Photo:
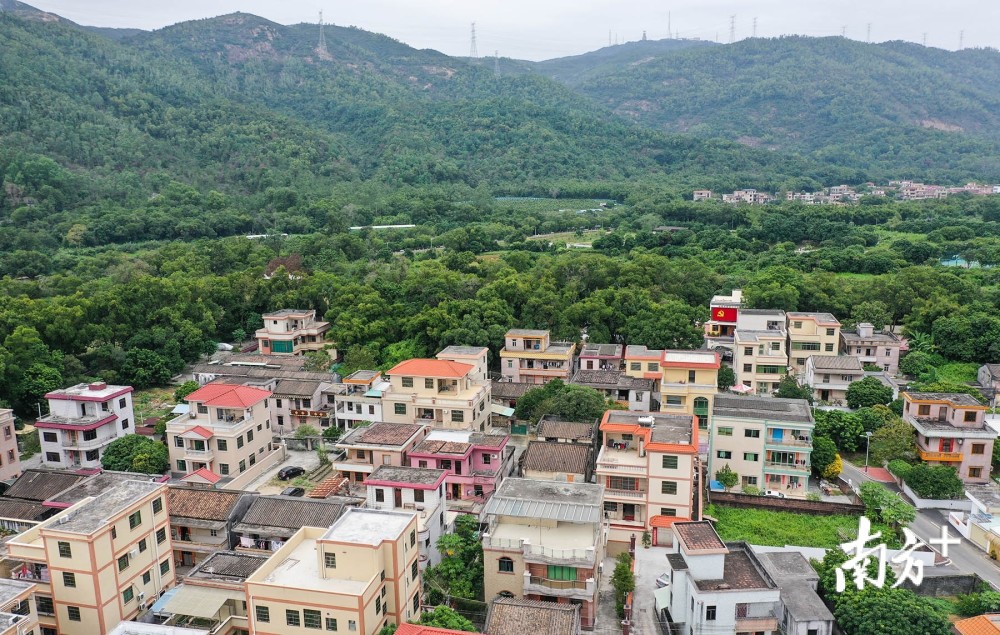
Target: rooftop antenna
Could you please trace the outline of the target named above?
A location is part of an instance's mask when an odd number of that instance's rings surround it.
[[[499,79],[500,75],[500,68],[498,50],[495,50],[494,63],[494,77]]]
[[[469,57],[470,63],[475,63],[478,59],[478,53],[477,48],[476,37],[475,22],[471,22],[471,35],[470,52]]]
[[[841,31],[841,36],[842,38],[846,38],[846,34],[847,26],[845,25],[843,25]]]
[[[611,46],[612,44],[612,31],[613,30],[609,29],[608,46]]]
[[[671,14],[668,10],[668,39],[672,39],[673,38],[673,34],[671,26]]]
[[[730,21],[729,42],[731,44],[735,42],[735,14],[730,17]]]
[[[927,45],[927,33],[925,32],[923,33],[922,42],[923,46],[926,47]]]

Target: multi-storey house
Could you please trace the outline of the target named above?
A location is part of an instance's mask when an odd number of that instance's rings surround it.
[[[474,367],[469,376],[473,382],[489,383],[488,357],[489,349],[485,347],[465,346],[451,345],[441,350],[435,357],[439,360],[452,361],[470,365]]]
[[[447,507],[444,482],[446,474],[445,470],[382,465],[378,467],[364,480],[367,487],[367,507],[371,509],[381,509],[411,511],[417,514],[417,534],[420,550],[420,569],[440,564],[441,556],[437,548],[438,539],[449,530],[446,519]]]
[[[770,394],[777,390],[781,378],[789,372],[789,363],[787,346],[786,317],[783,311],[742,309],[739,315],[734,337],[734,353],[733,368],[736,375],[736,383],[760,395]]]
[[[698,350],[665,350],[661,361],[662,379],[660,383],[659,410],[669,414],[692,414],[696,416],[700,430],[707,431],[709,427],[713,403],[718,389],[718,372],[721,366],[720,354],[714,351]]]
[[[384,420],[390,422],[427,424],[437,427],[483,431],[490,416],[490,384],[475,378],[475,366],[448,360],[428,359],[411,359],[398,364],[386,373],[391,385],[390,389],[382,394]]]
[[[582,627],[589,630],[595,626],[600,574],[598,568],[603,559],[605,548],[602,507],[602,486],[592,484],[539,481],[512,478],[505,481],[487,504],[484,513],[487,528],[483,536],[484,579],[485,597],[505,596],[580,605]]]
[[[354,429],[345,435],[337,442],[336,448],[344,454],[333,461],[333,468],[352,481],[361,484],[366,476],[380,465],[404,466],[409,464],[408,455],[430,432],[430,426],[405,423],[378,422],[369,426]]]
[[[600,426],[604,440],[596,462],[597,481],[604,486],[604,517],[610,524],[609,540],[615,543],[616,550],[624,550],[632,535],[650,530],[656,545],[669,538],[669,532],[662,531],[678,519],[690,519],[695,516],[694,498],[698,493],[695,484],[695,464],[698,453],[698,430],[696,418],[692,415],[606,411]]]
[[[202,487],[170,486],[166,493],[170,522],[170,529],[174,553],[175,569],[179,577],[185,575],[191,568],[202,562],[214,552],[232,548],[235,544],[236,538],[232,531],[234,525],[243,515],[256,497],[256,493],[210,489]]]
[[[382,377],[379,371],[367,370],[359,370],[343,378],[340,384],[333,384],[324,390],[325,408],[333,407],[332,423],[342,430],[348,430],[383,420],[382,396],[392,385]]]
[[[493,493],[506,475],[512,471],[514,448],[509,446],[509,436],[505,434],[490,434],[443,430],[431,430],[426,438],[408,452],[408,464],[413,467],[445,470],[446,474],[445,484],[449,507],[472,511],[477,503],[481,503]]]
[[[806,486],[811,470],[810,456],[812,448],[814,421],[809,403],[801,399],[784,399],[767,397],[719,395],[715,401],[708,455],[708,472],[711,479],[726,465],[740,476],[739,489],[750,486],[763,490],[775,490],[792,497],[806,497]]]
[[[723,349],[733,351],[735,331],[743,300],[742,289],[733,289],[730,295],[715,295],[710,302],[710,319],[704,323],[706,348],[713,350]]]
[[[306,425],[319,429],[330,427],[334,409],[324,402],[323,393],[332,385],[332,381],[285,379],[277,381],[271,390],[273,399],[270,409],[271,426],[280,435],[292,432],[302,425]]]
[[[550,333],[546,330],[512,329],[505,334],[505,347],[500,351],[501,363],[501,376],[505,381],[543,384],[557,378],[567,382],[572,378],[575,344],[570,342],[550,342]]]
[[[577,362],[577,370],[606,370],[615,371],[622,370],[624,347],[620,344],[606,344],[587,342],[582,345]]]
[[[841,331],[841,346],[844,354],[857,357],[863,365],[872,365],[881,367],[883,371],[891,375],[897,375],[901,349],[904,343],[900,337],[890,331],[877,331],[871,323],[859,323],[855,332]]]
[[[49,405],[49,413],[38,419],[35,425],[39,432],[43,465],[52,468],[100,468],[102,455],[108,445],[118,438],[134,432],[135,422],[132,400],[133,387],[109,385],[103,381],[87,384],[80,384],[64,389],[50,392],[45,395]]]
[[[321,351],[326,345],[325,336],[330,326],[328,322],[317,320],[315,310],[285,309],[271,313],[262,314],[263,326],[255,332],[259,353],[265,355],[300,355],[308,351]]]
[[[962,481],[969,484],[989,483],[994,443],[998,433],[985,422],[986,407],[965,393],[933,393],[903,392],[904,406],[902,418],[915,429],[918,455],[923,461],[936,465],[953,465]]]
[[[6,408],[0,408],[0,481],[7,481],[21,475],[21,466],[14,421],[13,410]]]
[[[838,356],[840,347],[840,323],[831,313],[787,312],[787,318],[789,366],[793,369],[791,373],[801,380],[806,371],[806,362],[809,357]]]
[[[866,375],[859,359],[852,356],[809,356],[807,361],[803,377],[804,383],[813,389],[814,396],[818,401],[840,405],[846,404],[846,393],[851,383],[861,379]]]

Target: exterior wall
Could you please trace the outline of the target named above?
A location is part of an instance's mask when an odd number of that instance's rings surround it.
[[[671,515],[662,513],[663,508],[676,509],[675,517],[689,519],[693,517],[692,503],[694,494],[693,482],[691,476],[694,472],[694,455],[690,455],[670,453],[648,452],[649,462],[648,466],[649,484],[647,503],[650,515]],[[678,468],[663,468],[664,456],[677,457]],[[676,494],[663,493],[664,482],[671,483],[676,483]]]
[[[764,395],[773,393],[785,372],[788,365],[788,358],[784,333],[776,331],[774,336],[759,336],[753,341],[741,340],[739,330],[737,330],[734,352],[733,368],[736,375],[736,383],[751,387],[758,394]]]
[[[745,485],[753,485],[761,490],[773,489],[793,497],[803,497],[807,494],[805,485],[811,469],[810,455],[812,448],[813,424],[806,422],[766,422],[759,420],[728,417],[717,417],[714,422],[709,447],[708,461],[709,479],[714,480],[716,472],[727,465],[741,477],[733,491],[741,491]],[[731,429],[731,434],[724,433]]]
[[[134,432],[135,422],[131,387],[123,387],[102,400],[95,397],[99,392],[86,390],[77,397],[64,398],[48,397],[49,415],[40,419],[35,425],[39,430],[42,462],[45,467],[58,468],[101,468],[100,458],[108,444],[118,438]],[[59,423],[46,421],[52,417],[77,421],[68,427],[80,429],[63,429],[55,427]],[[92,430],[84,430],[93,427],[93,423],[105,417],[112,420]],[[57,395],[61,391],[55,391],[52,395]]]
[[[851,383],[864,378],[864,371],[858,371],[854,373],[831,369],[815,368],[813,356],[807,359],[803,380],[813,388],[814,398],[820,401],[840,405],[846,404],[846,393]]]
[[[271,424],[269,399],[265,399],[245,410],[229,409],[191,404],[191,413],[182,415],[167,424],[167,438],[172,472],[186,474],[203,467],[223,477],[234,477],[253,469],[258,463],[273,451],[273,431]],[[185,431],[198,425],[211,431],[213,436],[206,439]],[[227,412],[238,418],[230,423],[223,418]],[[199,412],[203,407],[208,412]]]
[[[573,359],[575,346],[553,348],[547,331],[542,336],[525,336],[508,333],[505,338],[505,347],[500,351],[501,363],[501,377],[507,381],[542,384],[557,378],[567,382],[571,379],[574,368]]]
[[[794,369],[793,373],[801,379],[806,370],[806,360],[812,356],[835,356],[839,354],[840,342],[840,324],[820,324],[816,318],[789,314],[788,319],[788,333],[789,345],[788,349],[789,365]]]
[[[320,429],[329,427],[332,416],[332,408],[325,409],[323,390],[330,384],[319,383],[314,393],[308,397],[273,393],[269,411],[272,426],[280,435],[292,432],[302,425],[309,425]]]
[[[383,417],[386,422],[426,424],[444,428],[483,431],[490,416],[490,389],[488,384],[474,383],[467,377],[454,380],[446,378],[406,377],[396,375],[390,378],[391,390],[383,395]],[[403,386],[403,379],[412,380],[412,386]],[[433,385],[428,389],[427,382]]]
[[[8,480],[21,474],[21,467],[12,409],[0,409],[0,480]]]
[[[881,340],[866,340],[862,338],[858,340],[842,341],[842,349],[844,354],[856,357],[864,364],[875,364],[891,375],[898,374],[901,341],[897,340],[891,344]]]
[[[347,430],[379,421],[383,421],[383,414],[382,399],[377,397],[364,397],[369,387],[344,385],[343,392],[338,384],[335,392],[331,387],[321,396],[323,407],[332,407],[334,412],[330,414],[332,418],[328,425],[335,425],[343,430]],[[321,422],[319,427],[326,427]]]
[[[484,348],[480,355],[450,354],[445,350],[437,354],[436,358],[442,360],[448,360],[471,365],[475,368],[470,372],[469,378],[476,382],[489,382],[488,355],[488,349]]]
[[[393,487],[378,485],[369,485],[367,489],[367,508],[374,509],[413,511],[418,515],[418,531],[417,536],[420,553],[420,565],[421,571],[428,566],[435,566],[441,562],[441,555],[437,548],[438,539],[447,529],[445,517],[446,508],[444,483],[436,489],[422,490],[425,499],[421,502],[415,500],[415,489],[402,483]],[[394,490],[399,490],[401,503],[396,507]],[[377,491],[381,491],[383,500],[377,501]]]
[[[708,430],[710,423],[712,409],[714,405],[714,397],[717,393],[718,369],[671,367],[664,367],[660,390],[661,394],[660,411],[672,414],[690,414],[697,415],[699,419],[699,429]],[[690,381],[693,373],[694,381]]]
[[[320,351],[326,346],[325,335],[329,328],[329,323],[315,320],[315,310],[288,315],[263,315],[264,326],[255,333],[259,353],[263,355],[300,355],[307,351]]]
[[[566,482],[587,482],[584,473],[572,473],[551,471],[531,470],[524,470],[523,475],[526,478],[530,478],[536,480]]]
[[[950,465],[956,467],[959,476],[965,483],[974,484],[990,483],[990,476],[992,451],[997,435],[990,427],[985,425],[985,407],[956,407],[951,404],[937,401],[930,402],[914,400],[904,392],[904,419],[918,430],[916,436],[918,455],[926,463]],[[924,429],[920,422],[923,418],[944,421],[953,427],[947,430],[939,428]],[[966,413],[973,418],[969,421],[965,421]]]

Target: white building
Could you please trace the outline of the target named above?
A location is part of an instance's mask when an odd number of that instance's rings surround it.
[[[445,487],[446,470],[386,465],[380,465],[363,481],[367,487],[367,507],[373,509],[411,511],[417,514],[417,534],[420,550],[420,569],[439,564],[441,559],[437,546],[438,540],[444,533],[448,533],[447,510]]]
[[[135,422],[132,399],[133,387],[109,385],[104,382],[96,382],[88,384],[84,383],[45,394],[49,404],[49,413],[35,423],[39,430],[43,465],[52,468],[99,468],[104,450],[115,439],[134,432]]]
[[[367,370],[358,370],[342,379],[341,383],[331,385],[322,392],[325,400],[323,407],[332,407],[333,411],[330,423],[343,430],[349,430],[359,426],[368,425],[383,420],[382,396],[392,385],[385,380],[379,371]]]

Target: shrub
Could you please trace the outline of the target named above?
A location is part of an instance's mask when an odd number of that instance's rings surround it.
[[[836,454],[833,462],[830,463],[824,470],[822,474],[823,478],[830,480],[836,479],[840,474],[843,468],[843,463],[840,455]]]
[[[894,475],[904,480],[905,480],[911,471],[912,467],[908,462],[900,459],[896,459],[888,462],[888,470]]]
[[[961,497],[965,491],[955,468],[950,466],[931,466],[921,463],[912,467],[904,480],[919,497],[933,499],[956,499]]]
[[[742,488],[742,493],[748,495],[761,495],[761,490],[758,486],[752,485],[747,485]]]

